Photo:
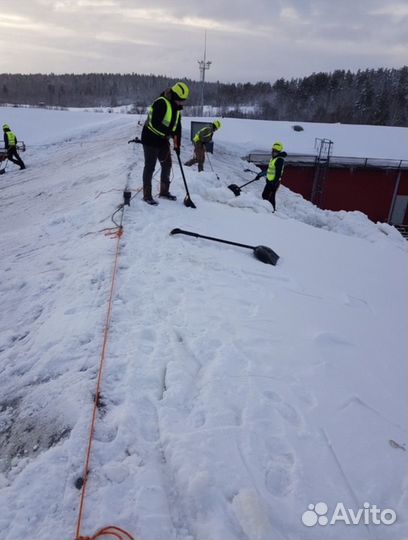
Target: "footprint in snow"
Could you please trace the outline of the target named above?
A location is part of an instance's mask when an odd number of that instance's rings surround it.
[[[323,346],[342,346],[344,347],[353,346],[353,343],[350,342],[343,338],[339,335],[333,332],[321,332],[315,335],[314,340],[318,345]]]
[[[283,400],[281,396],[277,392],[267,390],[263,392],[263,395],[271,401],[274,405],[276,409],[283,419],[287,422],[293,426],[297,428],[301,428],[303,424],[302,417],[293,406]]]
[[[100,422],[95,432],[95,440],[100,442],[107,443],[113,442],[116,438],[118,433],[118,429],[119,429],[117,425],[109,426]]]
[[[196,412],[195,412],[193,417],[192,418],[192,424],[194,428],[199,428],[203,426],[205,424],[206,420],[206,416],[204,412],[205,411],[198,411]]]
[[[286,421],[294,427],[298,428],[302,428],[303,422],[301,416],[293,406],[286,402],[282,402],[276,405],[277,410],[284,420]]]
[[[298,385],[294,385],[293,390],[299,400],[303,403],[310,408],[313,408],[317,406],[318,402],[318,401],[315,395],[311,392],[302,386]]]
[[[265,485],[267,490],[273,495],[277,497],[285,497],[291,492],[293,488],[293,484],[291,472],[279,464],[275,464],[268,467],[265,474]]]
[[[278,497],[284,497],[293,491],[294,483],[294,468],[296,461],[296,457],[291,448],[284,440],[277,437],[273,437],[267,441],[268,455],[268,460],[265,469],[265,486],[271,495]]]
[[[139,351],[146,354],[151,353],[154,349],[155,344],[156,340],[156,334],[154,330],[150,328],[144,328],[139,332],[138,341],[139,345],[138,346]]]
[[[158,417],[156,408],[152,402],[148,398],[144,398],[136,403],[136,408],[139,412],[140,423],[140,430],[143,437],[147,442],[156,442],[160,436],[158,426]]]
[[[269,453],[269,459],[266,466],[265,473],[265,485],[267,490],[273,495],[277,497],[284,497],[293,491],[294,483],[294,468],[296,460],[295,455],[287,444],[282,439],[274,438],[268,441]]]
[[[265,396],[266,397],[273,402],[281,402],[282,400],[281,396],[275,392],[273,391],[264,391],[263,393]]]

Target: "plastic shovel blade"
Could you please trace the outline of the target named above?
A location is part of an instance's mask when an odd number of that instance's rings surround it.
[[[265,246],[256,246],[254,249],[254,255],[257,259],[266,264],[270,264],[274,266],[276,265],[279,259],[279,255],[270,248]]]
[[[233,192],[235,196],[239,196],[241,192],[241,190],[239,186],[235,184],[232,184],[227,187]]]
[[[184,205],[187,207],[191,208],[196,209],[196,207],[192,200],[191,199],[187,194],[184,199]]]

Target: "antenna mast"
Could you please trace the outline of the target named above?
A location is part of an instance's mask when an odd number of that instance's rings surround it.
[[[201,116],[203,116],[204,106],[204,93],[205,75],[205,71],[209,69],[212,62],[206,60],[206,49],[207,35],[207,31],[205,31],[205,39],[204,52],[204,56],[203,60],[198,60],[200,74],[201,88],[201,104],[200,102],[201,110]]]

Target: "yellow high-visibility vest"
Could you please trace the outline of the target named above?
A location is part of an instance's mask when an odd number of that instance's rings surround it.
[[[209,127],[204,127],[199,130],[193,138],[193,142],[197,143],[198,142],[206,143],[211,141],[213,133],[213,130]]]
[[[267,175],[266,176],[268,181],[273,181],[275,180],[276,172],[276,160],[281,156],[278,156],[270,160],[267,171]],[[283,177],[283,171],[284,165],[283,163],[281,178]]]
[[[158,136],[162,137],[166,137],[166,133],[163,132],[154,127],[152,123],[153,110],[153,106],[158,100],[163,99],[166,104],[166,112],[164,117],[162,121],[163,127],[164,125],[167,129],[171,124],[173,118],[171,102],[163,96],[158,97],[149,109],[147,125],[148,129]],[[172,131],[175,132],[179,122],[180,116],[180,111],[177,111],[176,121],[175,121],[173,126]]]
[[[9,146],[16,146],[16,143],[17,139],[14,133],[10,131],[8,131],[7,133],[6,131]]]

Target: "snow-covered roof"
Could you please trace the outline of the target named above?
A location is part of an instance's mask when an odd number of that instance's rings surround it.
[[[282,185],[277,196],[277,212],[261,197],[262,183],[251,183],[238,198],[227,187],[250,179],[239,158],[245,136],[257,146],[261,122],[226,120],[218,135],[224,138],[202,173],[194,167],[185,170],[195,210],[184,207],[185,188],[180,168],[174,163],[171,189],[178,201],[163,200],[154,208],[142,202],[143,150],[126,142],[142,131],[134,116],[3,108],[0,114],[27,143],[25,172],[10,164],[0,182],[0,291],[2,306],[0,320],[0,539],[45,540],[71,537],[77,521],[78,537],[92,535],[103,526],[116,525],[136,538],[347,538],[407,538],[406,446],[407,404],[407,244],[391,225],[370,222],[362,212],[323,211]],[[369,508],[389,518],[391,509],[397,517],[394,523],[343,523],[313,527],[307,516],[318,517],[308,509],[319,501],[332,515],[340,502],[360,517]],[[125,186],[132,191],[131,207],[123,207],[123,236],[112,237],[112,213],[117,214]],[[272,247],[281,257],[277,266],[265,265],[254,257],[254,246]],[[243,244],[246,248],[170,233],[175,227]],[[191,156],[193,148],[185,133],[181,150],[183,160]],[[275,127],[265,123],[265,142],[272,138]],[[153,192],[159,192],[160,174],[154,175]],[[89,463],[86,490],[81,475]],[[83,507],[84,521],[76,518]]]
[[[333,142],[332,155],[340,157],[361,158],[371,158],[400,161],[408,159],[408,128],[380,126],[354,125],[336,123],[330,124],[302,122],[250,120],[246,120],[244,130],[240,119],[224,118],[222,122],[223,126],[214,138],[215,142],[227,143],[232,140],[242,148],[242,155],[246,155],[255,151],[262,151],[269,152],[274,141],[278,140],[283,143],[288,154],[316,155],[315,139],[329,139]],[[298,125],[302,127],[304,131],[297,131],[292,127]],[[191,118],[185,118],[184,123],[186,127]]]

